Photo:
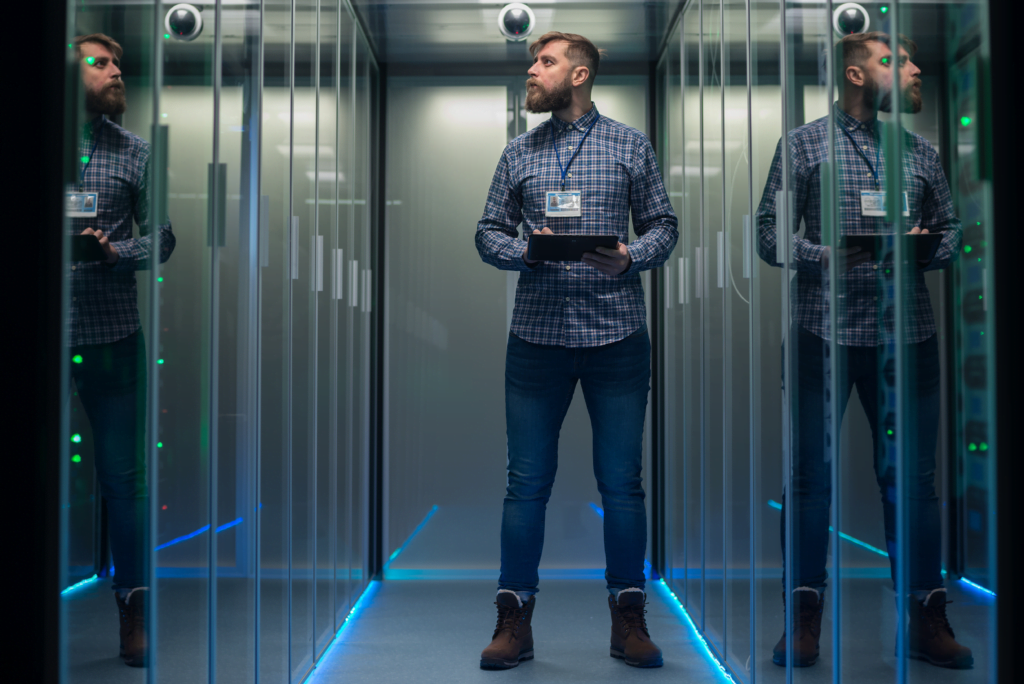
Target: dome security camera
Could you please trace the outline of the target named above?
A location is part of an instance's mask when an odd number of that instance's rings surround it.
[[[168,34],[178,40],[185,41],[192,41],[200,35],[203,25],[200,9],[193,5],[184,3],[175,5],[167,12],[164,23],[165,29]]]
[[[498,15],[498,26],[501,33],[507,40],[517,42],[525,40],[532,32],[535,21],[535,16],[533,12],[527,5],[520,3],[512,3],[505,6]]]
[[[836,33],[843,35],[848,35],[867,32],[870,26],[870,19],[868,13],[864,7],[857,3],[849,2],[840,5],[834,10],[833,17],[833,27]]]

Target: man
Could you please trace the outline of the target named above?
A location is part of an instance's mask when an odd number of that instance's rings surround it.
[[[594,468],[604,507],[604,537],[612,628],[611,655],[633,666],[656,667],[662,665],[661,651],[652,643],[644,620],[646,520],[641,474],[641,442],[650,378],[650,349],[640,271],[662,265],[678,239],[677,222],[664,188],[652,146],[644,134],[600,115],[590,98],[601,54],[587,38],[577,35],[550,31],[529,47],[535,61],[528,71],[526,108],[533,112],[552,112],[552,118],[508,144],[499,161],[476,234],[476,246],[484,262],[520,273],[507,350],[505,390],[508,450],[507,485],[501,532],[501,574],[497,593],[498,623],[490,644],[481,655],[481,668],[506,669],[534,656],[531,622],[536,599],[546,506],[556,474],[558,433],[579,380],[592,422]],[[526,243],[518,239],[517,226],[522,222],[526,234],[616,234],[619,244],[584,255],[582,262],[539,262],[526,259]],[[630,209],[638,239],[627,246]]]
[[[810,666],[817,660],[825,588],[831,490],[826,411],[837,410],[840,423],[852,388],[856,386],[872,430],[876,478],[882,495],[886,538],[894,584],[897,558],[895,464],[888,463],[881,444],[879,394],[885,383],[879,357],[887,344],[903,343],[911,380],[907,385],[917,429],[905,478],[911,534],[900,541],[909,559],[908,655],[954,669],[972,666],[972,651],[956,642],[947,619],[940,556],[940,519],[934,479],[939,409],[939,364],[935,322],[922,272],[946,267],[957,258],[963,235],[936,150],[922,137],[902,130],[905,223],[913,234],[942,232],[942,239],[932,260],[905,267],[913,270],[904,278],[906,319],[897,335],[892,308],[879,309],[893,280],[893,265],[858,247],[838,249],[838,326],[834,334],[829,328],[829,247],[821,244],[821,164],[828,161],[828,116],[793,130],[788,137],[794,212],[792,230],[806,223],[805,237],[793,236],[792,263],[797,272],[794,323],[789,339],[796,352],[797,436],[793,454],[793,492],[784,493],[784,506],[793,506],[793,605],[793,666]],[[894,232],[885,207],[885,126],[875,118],[878,111],[891,111],[893,104],[912,114],[921,111],[920,70],[911,60],[917,45],[903,37],[895,59],[886,34],[875,32],[845,36],[835,47],[836,83],[841,94],[834,113],[840,236]],[[776,192],[782,189],[781,141],[757,212],[760,257],[777,266],[776,256]],[[833,410],[829,393],[829,353],[838,353],[840,369],[838,405]],[[772,652],[775,664],[786,665],[785,633]],[[784,514],[782,526],[783,548],[786,534]]]
[[[98,481],[108,510],[110,541],[115,570],[113,586],[120,617],[120,655],[129,666],[146,665],[145,610],[148,507],[144,437],[146,420],[146,355],[137,302],[136,271],[149,268],[155,250],[164,263],[174,249],[175,239],[168,220],[157,229],[157,246],[150,226],[148,190],[149,144],[108,119],[126,111],[125,91],[118,64],[123,52],[120,45],[104,33],[77,37],[73,43],[80,63],[85,100],[85,123],[80,138],[79,184],[68,191],[69,196],[86,196],[94,199],[94,208],[82,203],[83,210],[68,221],[72,235],[95,235],[105,257],[103,261],[69,263],[67,274],[71,293],[66,329],[70,354],[81,362],[71,363],[72,378],[93,430]],[[139,227],[139,238],[132,237],[133,218]]]

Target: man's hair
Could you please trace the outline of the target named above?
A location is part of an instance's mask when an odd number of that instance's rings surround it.
[[[582,35],[554,31],[550,31],[539,38],[528,47],[531,55],[535,57],[548,43],[562,41],[566,42],[565,54],[573,68],[586,65],[590,74],[588,78],[592,86],[597,74],[600,60],[605,51],[595,47],[591,41]]]
[[[81,46],[86,43],[94,43],[102,45],[112,53],[114,57],[115,63],[119,63],[123,53],[123,48],[117,41],[103,33],[95,33],[91,34],[78,36],[73,41],[76,57],[80,59],[82,55]]]
[[[845,36],[834,45],[833,59],[836,87],[843,88],[846,84],[845,71],[848,66],[861,66],[870,58],[872,51],[868,43],[877,42],[887,45],[892,44],[889,34],[879,31],[851,34]],[[915,42],[905,35],[899,34],[899,43],[912,58],[916,54],[918,47]]]

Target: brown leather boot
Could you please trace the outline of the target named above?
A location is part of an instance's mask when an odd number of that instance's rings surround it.
[[[145,631],[145,611],[146,589],[137,589],[130,593],[127,601],[121,598],[118,592],[114,592],[119,612],[120,632],[120,656],[128,666],[143,667],[147,664],[147,639]]]
[[[956,641],[946,614],[946,589],[933,590],[924,600],[919,600],[912,596],[908,597],[908,616],[909,620],[908,651],[909,657],[927,661],[938,666],[959,669],[971,668],[973,664],[972,651]]]
[[[515,593],[502,591],[497,594],[495,604],[498,608],[497,625],[493,634],[491,644],[482,651],[480,663],[481,669],[509,669],[517,666],[520,661],[532,659],[534,655],[531,621],[536,599],[533,595],[529,600],[523,603]]]
[[[646,594],[639,590],[618,592],[618,599],[609,594],[608,600],[612,621],[610,652],[611,657],[622,659],[629,665],[636,667],[661,667],[663,663],[662,652],[651,640],[645,619]]]
[[[794,590],[793,618],[794,622],[793,641],[794,667],[807,667],[813,665],[818,658],[822,616],[824,605],[824,594],[808,587],[803,587]],[[773,649],[773,662],[780,666],[786,666],[786,631]],[[783,593],[783,602],[785,607],[785,593]]]

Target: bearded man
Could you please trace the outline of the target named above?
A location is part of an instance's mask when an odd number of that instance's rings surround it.
[[[532,112],[552,112],[551,118],[507,145],[498,164],[474,239],[481,259],[499,269],[520,271],[506,357],[507,486],[501,529],[501,572],[497,592],[498,624],[479,664],[484,669],[507,669],[534,656],[532,621],[544,532],[545,511],[555,477],[559,432],[578,381],[582,386],[593,429],[593,465],[603,503],[608,604],[612,620],[610,655],[638,667],[662,666],[662,653],[652,642],[644,619],[645,591],[646,516],[641,476],[641,443],[651,370],[644,297],[639,272],[663,265],[678,239],[677,225],[650,141],[643,133],[601,115],[590,98],[601,55],[589,39],[575,34],[548,32],[529,47],[535,61],[528,71],[526,108]],[[615,248],[598,247],[579,261],[537,261],[526,258],[528,234],[614,235],[619,239]],[[630,244],[628,232],[630,210],[637,239]],[[523,223],[523,241],[516,229]]]
[[[942,233],[941,241],[930,260],[909,263],[903,287],[905,316],[897,336],[892,308],[880,311],[880,294],[893,286],[893,264],[857,247],[837,249],[839,278],[831,284],[828,274],[831,247],[822,244],[822,165],[829,161],[828,116],[792,130],[788,137],[790,162],[792,266],[796,271],[793,323],[788,339],[795,347],[795,443],[791,450],[793,491],[784,491],[781,533],[785,559],[785,538],[792,534],[792,587],[791,617],[793,666],[806,667],[818,659],[825,591],[831,495],[830,445],[840,436],[827,434],[828,416],[837,411],[840,425],[852,388],[856,386],[872,432],[875,472],[883,503],[884,529],[894,586],[899,543],[908,561],[907,613],[898,622],[906,627],[908,656],[947,668],[969,668],[973,663],[972,651],[956,641],[947,617],[940,554],[940,515],[934,480],[940,405],[940,365],[935,321],[923,272],[948,267],[958,256],[963,235],[937,151],[922,136],[901,130],[903,179],[901,211],[912,234]],[[836,84],[841,96],[835,106],[834,171],[838,177],[839,236],[889,234],[895,229],[886,209],[886,126],[876,116],[898,104],[904,113],[917,113],[922,109],[920,69],[911,61],[917,45],[901,36],[895,56],[886,33],[874,32],[846,36],[835,45]],[[894,432],[882,424],[880,398],[892,382],[893,370],[880,363],[885,347],[902,344],[909,378],[905,390],[914,407],[912,445],[903,479],[906,494],[898,492],[895,466],[885,455],[884,441]],[[780,141],[757,213],[759,256],[778,267],[776,194],[783,189]],[[907,538],[896,538],[896,502],[904,496],[910,532]],[[831,398],[830,355],[837,354],[839,397]],[[830,292],[832,285],[838,288],[837,330],[830,330]],[[787,661],[786,633],[773,650],[773,661],[783,667]],[[791,508],[792,529],[786,530],[786,508]],[[803,221],[806,227],[803,237],[795,234]]]
[[[78,183],[67,191],[70,234],[95,235],[102,252],[103,260],[69,262],[65,276],[71,286],[66,332],[74,383],[92,429],[97,477],[108,512],[111,552],[116,570],[113,587],[120,618],[120,655],[129,666],[145,666],[148,648],[145,630],[148,509],[145,451],[146,399],[146,355],[137,302],[136,271],[149,268],[154,253],[165,263],[176,245],[169,220],[162,220],[154,237],[149,216],[149,143],[109,120],[126,110],[125,90],[118,64],[124,50],[110,37],[100,33],[76,37],[74,47],[81,69],[86,123],[80,133]],[[133,220],[139,227],[139,237],[133,237]]]

